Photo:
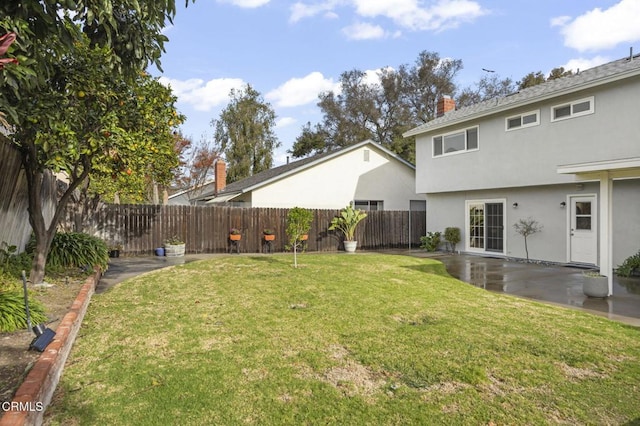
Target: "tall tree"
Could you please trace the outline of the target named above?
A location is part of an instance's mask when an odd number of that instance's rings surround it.
[[[502,79],[499,75],[495,74],[485,75],[473,86],[465,88],[457,97],[456,101],[456,105],[458,108],[472,105],[480,102],[499,97],[503,97],[513,93],[516,91],[516,84],[509,78]]]
[[[111,155],[113,159],[124,158],[118,148],[130,141],[128,132],[123,131],[114,103],[118,93],[124,93],[125,78],[133,78],[150,63],[158,63],[166,38],[160,31],[175,13],[174,0],[163,0],[159,2],[140,2],[136,0],[69,1],[49,0],[25,0],[18,2],[5,1],[0,4],[0,34],[15,33],[16,40],[7,53],[20,64],[9,64],[0,70],[0,110],[5,116],[10,135],[0,134],[0,139],[18,146],[28,183],[29,219],[36,238],[35,256],[30,279],[36,284],[43,280],[46,257],[63,209],[73,193],[95,169],[94,158]],[[70,178],[69,186],[59,200],[53,219],[48,225],[44,218],[40,193],[46,169],[64,170]],[[125,106],[128,100],[120,99],[115,105]],[[84,30],[86,42],[80,37]]]
[[[212,120],[212,125],[215,129],[214,138],[219,147],[219,151],[223,152],[227,163],[227,179],[229,183],[242,179],[271,168],[273,163],[273,151],[281,145],[274,132],[276,115],[270,104],[264,101],[260,93],[248,84],[240,90],[232,89],[230,93],[230,101],[217,120]]]
[[[385,146],[412,162],[414,158],[414,148],[413,139],[403,139],[402,133],[414,126],[425,122],[435,117],[435,107],[437,98],[444,94],[453,94],[455,90],[453,79],[462,66],[461,61],[457,60],[441,59],[435,52],[421,52],[413,65],[401,65],[397,70],[387,67],[378,71],[376,81],[372,81],[366,73],[360,70],[345,71],[341,76],[341,89],[340,93],[328,92],[320,94],[318,105],[323,113],[323,121],[312,128],[310,123],[304,127],[290,152],[297,157],[346,146],[369,139]],[[324,140],[324,147],[320,146],[320,140]]]

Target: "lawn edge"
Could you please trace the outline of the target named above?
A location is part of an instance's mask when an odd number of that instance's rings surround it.
[[[94,274],[87,277],[70,309],[65,315],[56,329],[56,336],[39,357],[16,392],[11,402],[11,410],[5,412],[0,419],[0,426],[18,426],[42,424],[44,413],[49,405],[63,371],[65,364],[81,325],[83,319],[100,278],[102,271],[96,270]],[[14,410],[13,407],[19,407],[25,410]]]

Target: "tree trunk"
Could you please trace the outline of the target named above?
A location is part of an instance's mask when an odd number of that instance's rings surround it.
[[[31,143],[20,147],[21,158],[27,180],[29,208],[28,206],[29,221],[34,233],[36,242],[30,280],[34,284],[41,284],[44,280],[46,259],[57,228],[65,208],[73,192],[87,177],[90,171],[90,164],[87,159],[81,160],[84,167],[79,175],[69,176],[69,185],[58,201],[55,191],[52,195],[56,204],[54,213],[48,228],[44,218],[42,193],[45,171],[39,168],[37,157],[37,147]]]

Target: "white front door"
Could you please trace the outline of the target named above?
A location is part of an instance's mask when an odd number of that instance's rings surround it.
[[[593,264],[597,264],[597,208],[595,194],[588,196],[574,196],[570,197],[570,235],[569,239],[570,249],[570,262]]]

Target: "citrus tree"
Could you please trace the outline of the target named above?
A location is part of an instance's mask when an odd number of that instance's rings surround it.
[[[136,0],[23,0],[0,2],[0,38],[9,34],[16,39],[7,49],[0,75],[0,111],[5,129],[0,134],[1,141],[14,144],[19,150],[27,179],[29,208],[29,220],[36,238],[34,261],[30,278],[33,283],[43,282],[46,257],[62,213],[73,192],[93,174],[99,179],[108,173],[121,173],[141,179],[167,172],[164,168],[149,168],[148,155],[163,157],[170,163],[175,161],[171,150],[155,144],[171,132],[168,119],[152,117],[154,109],[166,102],[144,95],[145,85],[138,87],[143,93],[131,93],[143,71],[149,63],[158,63],[166,38],[161,31],[175,14],[175,0],[144,2]],[[43,215],[42,186],[46,170],[63,171],[70,182],[59,200],[52,219],[48,224]],[[167,108],[171,121],[179,119]],[[145,175],[134,173],[142,167],[146,170]]]

